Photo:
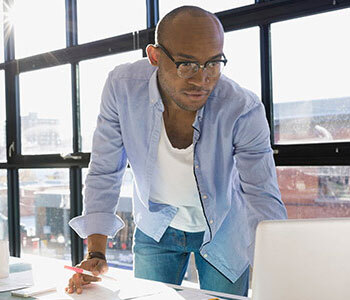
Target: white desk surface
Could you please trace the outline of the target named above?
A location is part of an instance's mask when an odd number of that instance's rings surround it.
[[[72,300],[79,299],[90,300],[88,299],[119,300],[122,296],[127,298],[129,290],[133,293],[139,288],[144,291],[145,288],[156,289],[162,290],[162,288],[169,291],[168,287],[173,288],[180,293],[174,293],[174,299],[194,299],[195,295],[198,294],[197,300],[214,298],[215,297],[240,300],[247,300],[249,298],[216,292],[207,291],[186,287],[133,278],[133,273],[127,270],[112,268],[109,269],[108,275],[117,278],[120,282],[120,286],[127,286],[126,294],[119,296],[123,289],[118,288],[118,282],[108,281],[102,280],[102,282],[92,284],[84,288],[82,295],[72,294],[66,294],[64,288],[67,286],[68,280],[72,275],[72,271],[67,270],[62,267],[68,262],[59,260],[31,255],[27,255],[22,259],[11,257],[10,262],[11,266],[15,266],[16,271],[28,269],[30,263],[32,267],[32,277],[35,284],[40,284],[55,285],[58,291],[40,295],[34,299],[50,300]],[[2,292],[0,295],[0,300],[6,299],[11,300],[20,298],[12,296],[10,292]],[[144,300],[162,299],[161,294],[150,297],[143,297]],[[201,298],[204,293],[208,293],[208,297]],[[33,299],[35,298],[21,298],[23,299]],[[187,296],[193,294],[190,298]],[[182,294],[182,298],[178,296]]]

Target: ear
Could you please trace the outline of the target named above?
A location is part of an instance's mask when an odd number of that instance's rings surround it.
[[[158,66],[159,60],[159,53],[157,47],[155,47],[155,46],[151,44],[147,46],[146,49],[147,56],[149,61],[152,66]]]

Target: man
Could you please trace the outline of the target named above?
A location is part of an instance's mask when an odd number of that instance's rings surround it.
[[[273,158],[269,140],[269,130],[261,101],[253,94],[220,73],[227,61],[223,51],[224,35],[222,25],[214,15],[197,7],[186,6],[174,10],[161,20],[156,29],[156,44],[147,46],[148,59],[117,67],[109,75],[102,96],[101,108],[94,137],[90,167],[86,182],[83,215],[73,219],[69,224],[83,238],[88,237],[88,256],[80,265],[97,275],[107,271],[105,253],[107,236],[114,236],[124,223],[114,214],[123,174],[128,160],[135,176],[134,193],[134,219],[137,227],[134,238],[134,271],[136,277],[180,284],[184,276],[190,253],[194,252],[201,288],[246,296],[248,288],[249,268],[253,258],[255,228],[260,220],[267,219],[286,218],[286,212],[278,189]],[[70,280],[67,291],[81,293],[82,286],[97,279],[89,276],[76,274]]]

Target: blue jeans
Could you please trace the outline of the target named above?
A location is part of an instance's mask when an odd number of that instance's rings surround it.
[[[183,279],[187,268],[191,252],[194,252],[196,266],[198,274],[201,289],[216,291],[238,295],[247,296],[249,280],[249,268],[245,271],[237,281],[233,283],[202,257],[199,252],[203,239],[204,232],[189,233],[168,227],[159,243],[145,234],[137,228],[134,235],[134,243],[133,247],[134,257],[134,271],[135,277],[181,285]]]

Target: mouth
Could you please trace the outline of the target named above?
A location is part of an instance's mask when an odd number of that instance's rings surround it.
[[[187,92],[185,90],[184,94],[189,98],[195,100],[200,100],[206,98],[208,96],[208,92],[204,91],[198,92],[193,91]]]

